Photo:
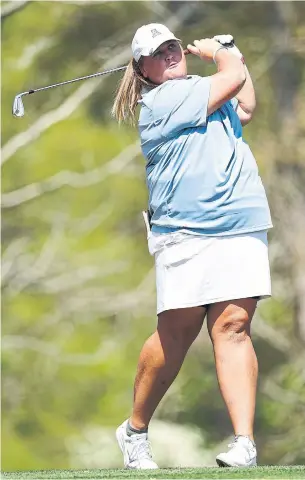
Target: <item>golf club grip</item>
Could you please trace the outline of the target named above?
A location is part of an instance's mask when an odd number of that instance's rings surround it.
[[[231,48],[235,46],[234,41],[234,40],[231,42],[226,44],[227,49],[228,48]],[[187,48],[182,51],[184,51],[184,55],[192,54],[191,53]]]

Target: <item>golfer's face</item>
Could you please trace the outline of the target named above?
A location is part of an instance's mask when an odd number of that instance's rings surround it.
[[[150,56],[142,57],[141,70],[144,77],[149,79],[156,84],[161,84],[166,81],[172,79],[185,77],[187,73],[186,60],[182,49],[179,42],[172,40],[164,43]]]

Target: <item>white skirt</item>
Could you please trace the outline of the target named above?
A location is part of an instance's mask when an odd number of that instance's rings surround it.
[[[271,296],[271,284],[268,251],[267,231],[219,237],[212,237],[181,232],[166,234],[157,234],[150,232],[148,238],[148,245],[150,254],[155,256],[157,299],[157,314],[170,309],[182,308],[207,305],[213,303],[236,299],[253,297],[266,298]]]

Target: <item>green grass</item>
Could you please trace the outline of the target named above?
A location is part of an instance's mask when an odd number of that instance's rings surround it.
[[[64,470],[34,471],[3,472],[1,477],[8,480],[13,479],[107,479],[156,479],[252,479],[305,479],[305,466],[270,466],[266,467],[259,467],[246,469],[238,468],[193,468],[171,469],[161,469],[154,471],[145,470],[141,471],[110,469]]]

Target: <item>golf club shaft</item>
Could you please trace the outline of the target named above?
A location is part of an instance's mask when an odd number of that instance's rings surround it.
[[[20,117],[24,116],[24,107],[22,99],[23,96],[32,94],[36,92],[45,90],[53,88],[64,85],[69,84],[83,80],[92,78],[110,73],[126,70],[128,66],[124,66],[120,67],[116,67],[102,72],[98,72],[94,74],[88,75],[70,80],[43,87],[38,88],[23,92],[16,95],[13,103],[12,112],[15,117]],[[186,55],[190,53],[186,48],[183,53]]]
[[[116,72],[127,69],[127,66],[123,66],[121,67],[116,67],[112,69],[107,70],[103,72],[98,72],[94,74],[89,75],[62,82],[47,86],[38,88],[36,89],[31,89],[27,92],[24,92],[24,94],[32,94],[36,92],[68,84],[87,79],[92,78],[110,73]],[[189,50],[185,49],[183,54],[187,55],[190,53]]]
[[[97,72],[97,73],[81,77],[66,81],[51,85],[50,86],[42,87],[35,89],[31,89],[26,93],[31,94],[39,91],[48,89],[68,84],[87,79],[92,78],[110,73],[116,72],[127,68],[127,66],[121,66],[123,67],[118,67],[104,71],[105,72]]]

